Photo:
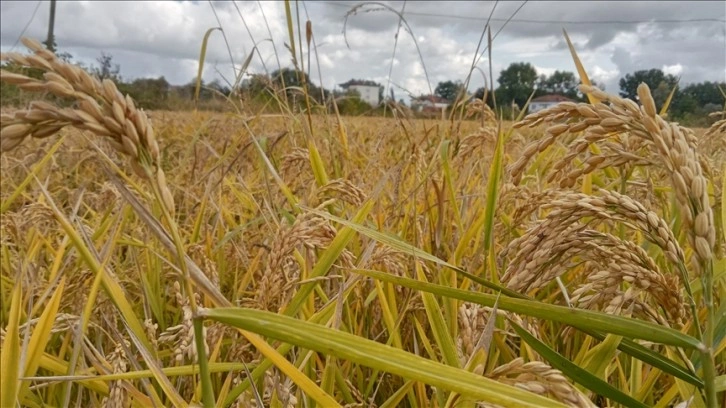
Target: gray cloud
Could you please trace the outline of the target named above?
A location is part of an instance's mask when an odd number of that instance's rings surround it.
[[[527,2],[494,41],[492,66],[495,84],[499,72],[512,62],[527,61],[546,73],[557,69],[575,71],[561,29],[566,29],[591,76],[612,91],[618,91],[617,81],[622,75],[641,69],[675,67],[685,82],[726,79],[726,28],[723,22],[652,23],[625,24],[621,21],[685,20],[701,18],[726,20],[724,2]],[[113,55],[125,78],[164,75],[171,83],[186,83],[195,75],[201,41],[207,29],[220,25],[224,28],[234,62],[239,66],[257,44],[257,52],[249,68],[253,72],[277,69],[278,65],[291,66],[291,56],[284,44],[289,43],[283,2],[244,2],[214,1],[213,5],[220,22],[207,2],[58,2],[55,38],[61,51],[68,51],[78,60],[90,64],[103,51]],[[402,30],[398,37],[391,81],[415,94],[426,92],[439,81],[464,78],[468,74],[478,40],[495,2],[434,2],[408,1],[404,13],[412,33]],[[324,1],[300,3],[301,23],[310,17],[318,50],[318,62],[313,54],[311,60],[311,78],[317,83],[322,73],[323,85],[330,88],[351,78],[366,78],[387,83],[399,17],[388,11],[362,12],[377,6],[365,7],[347,21],[348,49],[342,34],[345,14],[357,3]],[[32,14],[35,3],[4,1],[0,3],[0,45],[5,52],[14,44]],[[215,31],[210,38],[204,74],[206,80],[234,76],[228,50],[221,34]],[[24,34],[43,40],[47,31],[48,7],[43,3]],[[497,2],[491,29],[495,34],[522,2]],[[484,84],[482,75],[478,71],[472,78],[472,89]],[[477,66],[488,75],[490,62],[484,57]],[[426,81],[416,43],[420,49],[430,82]],[[383,2],[396,10],[402,10],[403,2]],[[584,21],[605,21],[609,24],[577,24]],[[263,21],[260,6],[264,11],[269,27]],[[307,65],[307,48],[303,46],[304,60]],[[397,96],[404,92],[396,87]]]

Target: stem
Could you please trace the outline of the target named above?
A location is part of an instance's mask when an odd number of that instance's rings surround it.
[[[191,308],[193,319],[194,337],[198,361],[200,369],[200,377],[202,388],[202,402],[205,407],[211,407],[216,406],[204,344],[203,329],[203,321],[198,318],[198,310],[192,284],[184,257],[184,252],[177,225],[170,213],[163,200],[160,187],[155,176],[151,174],[151,170],[149,166],[145,166],[156,198],[161,207],[164,218],[169,225],[172,238],[176,247],[177,256],[177,260],[182,272],[182,276],[185,290]]]
[[[717,375],[715,366],[714,345],[714,328],[716,323],[713,299],[713,261],[702,264],[703,268],[703,296],[706,309],[706,314],[705,331],[703,336],[704,350],[702,349],[703,369],[706,403],[706,407],[717,407],[717,395],[715,387],[715,379]]]
[[[193,323],[196,346],[200,369],[200,377],[202,389],[202,402],[204,407],[213,407],[216,405],[214,395],[208,363],[206,356],[206,351],[204,346],[203,329],[203,320],[195,316],[193,319]]]
[[[715,387],[715,383],[716,371],[714,361],[713,349],[707,346],[701,353],[703,361],[704,389],[705,392],[706,406],[710,408],[717,408],[717,395]]]

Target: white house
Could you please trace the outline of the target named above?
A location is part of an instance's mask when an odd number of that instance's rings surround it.
[[[529,105],[528,109],[528,113],[534,113],[554,106],[562,102],[574,102],[570,99],[561,95],[549,94],[550,95],[545,95],[532,99]]]
[[[381,101],[381,86],[373,81],[365,80],[358,80],[352,79],[347,82],[339,85],[342,88],[349,91],[355,91],[360,95],[360,99],[374,107],[378,106]]]

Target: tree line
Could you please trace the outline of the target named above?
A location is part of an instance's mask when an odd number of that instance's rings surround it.
[[[306,73],[290,68],[283,68],[268,74],[253,74],[236,84],[224,84],[217,80],[202,84],[199,101],[203,108],[223,109],[229,98],[256,107],[269,107],[281,102],[302,108],[313,106],[330,111],[333,99],[340,114],[358,115],[382,113],[381,107],[373,107],[362,101],[355,92],[330,90],[316,85]],[[549,75],[539,75],[532,64],[525,62],[515,62],[500,72],[497,81],[498,85],[492,92],[480,87],[471,95],[467,94],[461,81],[442,81],[437,84],[434,95],[451,102],[474,97],[481,99],[486,96],[486,101],[492,108],[495,98],[500,109],[506,111],[515,105],[521,109],[532,95],[536,97],[551,94],[561,95],[576,101],[585,101],[585,97],[577,88],[580,82],[575,73],[558,70]],[[662,106],[675,87],[668,114],[671,118],[692,125],[704,125],[708,123],[708,113],[724,110],[726,82],[705,82],[681,85],[676,77],[655,68],[627,74],[619,80],[619,94],[623,97],[637,100],[637,85],[643,81],[650,87],[657,106]],[[102,79],[110,79],[116,83],[121,92],[129,94],[144,109],[188,109],[193,108],[196,78],[184,85],[171,85],[164,77],[124,80],[120,74],[120,66],[114,63],[111,55],[102,52],[94,64],[87,67],[80,63],[75,63]],[[22,92],[12,85],[1,84],[2,105],[22,105],[26,103]],[[403,104],[403,100],[396,100],[392,90],[390,95],[380,95],[382,102]],[[59,58],[71,62],[73,57],[67,53],[58,53]],[[23,69],[6,64],[2,68],[11,72]],[[41,73],[23,70],[26,75],[40,77]],[[602,89],[602,84],[594,84]]]
[[[78,61],[73,61],[73,56],[66,52],[58,52],[57,56],[64,61],[72,63],[101,79],[108,79],[114,82],[122,93],[130,95],[142,109],[177,110],[192,109],[194,105],[194,97],[196,85],[196,78],[191,79],[186,85],[171,85],[163,75],[157,78],[140,78],[126,81],[120,74],[120,65],[115,63],[112,55],[103,53],[96,59],[96,63],[88,66]],[[231,88],[216,80],[209,83],[202,83],[199,98],[200,104],[203,108],[212,109],[224,109],[226,105],[226,97],[230,95]],[[24,106],[31,100],[37,98],[36,94],[26,94],[15,86],[10,84],[0,83],[0,104],[4,106]],[[26,68],[6,63],[1,66],[3,70],[21,73],[32,78],[41,79],[43,74],[40,70]],[[63,101],[51,95],[45,96],[62,105]]]
[[[726,83],[708,81],[683,85],[678,83],[678,78],[655,68],[627,74],[619,80],[619,93],[621,97],[637,100],[637,87],[642,81],[650,87],[657,106],[662,107],[675,87],[675,89],[667,114],[673,119],[692,125],[707,125],[710,113],[724,110],[726,99]],[[494,99],[505,110],[514,104],[522,108],[530,96],[537,97],[550,94],[562,95],[576,101],[585,101],[585,97],[577,88],[580,82],[573,72],[556,71],[550,75],[537,75],[536,69],[529,63],[518,62],[510,64],[506,69],[501,71],[498,80],[498,86],[494,91],[494,95],[488,95],[487,102],[492,108]],[[452,102],[462,93],[463,86],[462,82],[447,81],[438,83],[434,94]],[[475,91],[474,96],[481,99],[485,94],[485,88],[480,88]],[[593,85],[603,89],[603,85],[593,82]]]

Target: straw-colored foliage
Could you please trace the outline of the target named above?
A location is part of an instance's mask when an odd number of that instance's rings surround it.
[[[7,53],[2,58],[46,73],[40,81],[3,70],[1,80],[39,95],[26,109],[2,112],[0,208],[3,375],[0,402],[23,406],[162,406],[191,404],[229,406],[421,406],[612,406],[632,401],[665,407],[688,399],[714,406],[723,403],[726,340],[723,185],[726,134],[723,119],[708,130],[688,130],[659,116],[647,86],[639,87],[640,104],[583,85],[582,90],[601,102],[593,105],[568,103],[531,115],[516,123],[500,122],[483,102],[469,107],[470,120],[456,111],[452,121],[415,120],[393,114],[393,118],[360,118],[300,114],[285,110],[278,115],[142,112],[108,80],[102,82],[57,58],[35,41],[23,40],[33,54]],[[43,93],[74,102],[66,109],[40,99]]]

